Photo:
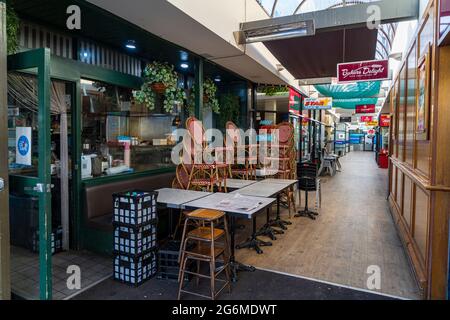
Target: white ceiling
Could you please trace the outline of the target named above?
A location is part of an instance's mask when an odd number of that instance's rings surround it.
[[[234,72],[249,80],[257,83],[278,84],[287,84],[278,75],[269,70],[264,66],[253,59],[241,48],[237,47],[235,43],[228,42],[222,37],[209,29],[166,0],[131,0],[127,1],[128,10],[124,5],[124,0],[88,0],[89,2],[110,12],[132,23],[153,34],[187,49],[216,63],[221,66]],[[235,8],[236,10],[245,12],[245,7],[243,8]],[[243,1],[235,1],[235,4],[246,3]]]

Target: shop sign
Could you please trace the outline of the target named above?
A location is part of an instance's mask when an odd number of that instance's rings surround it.
[[[369,61],[364,61],[338,64],[337,68],[338,78],[338,83],[360,82],[363,81],[374,81],[385,80],[389,79],[389,60],[373,60]]]
[[[32,132],[32,127],[16,127],[16,163],[23,165],[31,166],[32,162],[31,161],[31,156],[32,138],[31,140]]]
[[[391,121],[390,115],[380,115],[380,127],[390,127],[390,119]]]
[[[261,120],[259,124],[261,126],[269,126],[273,124],[273,121],[271,120]]]
[[[372,122],[367,122],[366,125],[370,127],[377,127],[378,125],[378,121],[370,121]]]
[[[356,113],[359,114],[375,113],[376,109],[376,108],[375,104],[368,104],[366,105],[357,105],[356,108]]]
[[[373,116],[361,116],[360,119],[361,122],[366,122],[364,123],[371,122],[373,121]]]
[[[323,110],[332,109],[333,104],[333,100],[334,99],[326,97],[328,98],[308,98],[304,100],[304,109],[307,110]]]
[[[301,95],[297,92],[291,88],[289,90],[289,112],[296,115],[300,115],[301,107]]]
[[[352,117],[340,117],[340,123],[351,123],[352,121]]]

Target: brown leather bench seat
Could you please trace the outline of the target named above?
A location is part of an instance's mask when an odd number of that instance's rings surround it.
[[[137,189],[136,190],[150,191],[162,188],[171,187],[172,181],[175,177],[175,173],[166,173],[164,174],[156,175],[133,179],[120,181],[106,184],[91,186],[87,186],[85,189],[85,210],[86,226],[90,228],[106,231],[112,231],[112,222],[113,204],[112,197],[114,193]]]

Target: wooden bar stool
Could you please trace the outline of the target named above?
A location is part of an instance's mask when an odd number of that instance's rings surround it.
[[[181,292],[214,300],[226,287],[231,293],[230,276],[230,268],[229,264],[230,252],[228,229],[225,213],[220,211],[203,209],[198,209],[186,215],[186,219],[184,227],[180,251],[180,261],[178,300],[181,298]],[[201,278],[210,279],[210,297],[196,292],[186,290],[184,287],[185,274],[190,274],[197,277],[197,287]],[[194,260],[197,264],[197,268],[196,272],[190,271],[186,269],[189,260]],[[209,274],[204,274],[200,273],[201,262],[205,262],[209,264]],[[193,222],[200,226],[187,233],[187,226]],[[225,283],[217,292],[215,288],[216,281]],[[198,245],[192,249],[188,249],[188,242],[193,242]],[[225,271],[226,280],[220,279],[217,277]],[[216,228],[223,221],[224,229]],[[215,267],[217,262],[223,264],[219,267]]]

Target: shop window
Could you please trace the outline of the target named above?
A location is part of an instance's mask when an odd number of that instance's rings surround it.
[[[144,106],[134,101],[132,89],[111,85],[106,83],[83,80],[81,81],[82,93],[82,179],[87,179],[100,176],[139,172],[162,168],[172,167],[171,152],[174,142],[172,138],[172,133],[175,128],[172,126],[175,115],[162,113],[161,101],[157,101],[157,107],[151,112]]]
[[[416,90],[417,66],[416,47],[416,43],[412,48],[409,54],[407,62],[408,67],[407,78],[407,89],[406,94],[407,98],[406,103],[406,126],[405,130],[406,135],[405,148],[405,162],[412,167],[413,166],[414,146],[414,135],[416,123]]]
[[[398,118],[398,158],[401,162],[405,160],[405,139],[406,123],[405,118],[406,104],[405,106],[407,83],[407,78],[406,66],[404,65],[400,73],[399,95]]]

